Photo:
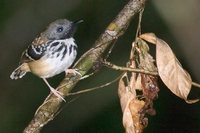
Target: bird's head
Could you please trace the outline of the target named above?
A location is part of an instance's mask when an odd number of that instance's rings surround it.
[[[43,36],[50,40],[54,40],[65,39],[73,37],[74,34],[76,30],[78,24],[84,21],[82,20],[80,20],[73,22],[66,19],[59,19],[55,21],[50,24],[47,28],[42,34],[42,36]]]

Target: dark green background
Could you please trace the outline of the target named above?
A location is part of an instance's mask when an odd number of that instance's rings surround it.
[[[59,18],[66,18],[72,20],[84,19],[84,22],[79,27],[75,36],[76,41],[79,47],[78,56],[79,57],[90,48],[99,35],[128,1],[126,0],[0,0],[0,86],[0,133],[21,133],[33,116],[35,111],[49,93],[49,90],[42,80],[32,74],[28,74],[22,79],[16,81],[8,79],[11,72],[17,67],[20,56],[22,52],[41,31],[51,22]],[[117,92],[117,83],[103,89],[72,97],[67,98],[68,103],[64,106],[62,111],[56,118],[43,128],[42,133],[123,133],[124,131],[122,124],[122,115]],[[182,21],[168,23],[168,19],[163,16],[163,12],[172,11],[166,15],[180,20],[178,16],[174,16],[177,12],[184,11],[196,11],[196,8],[185,8],[179,7],[177,1],[184,3],[184,1],[178,0],[174,1],[177,5],[167,6],[165,2],[152,1],[148,0],[142,22],[142,32],[154,32],[161,38],[168,42],[183,65],[190,73],[195,81],[200,81],[200,61],[199,42],[200,28],[199,24],[200,20],[199,12],[189,15],[194,20],[187,17]],[[189,105],[171,93],[160,80],[160,88],[159,97],[154,106],[157,112],[157,116],[149,117],[149,124],[145,131],[147,133],[196,133],[200,132],[200,103]],[[122,66],[127,62],[132,42],[134,38],[137,21],[137,16],[131,23],[125,35],[119,39],[109,59],[111,61]],[[73,91],[89,88],[108,82],[121,73],[104,68],[93,77],[80,82]],[[49,80],[53,86],[57,86],[64,76],[63,73]],[[199,97],[200,91],[194,88],[190,97]],[[192,0],[193,5],[200,5],[198,1],[194,4]],[[74,98],[78,98],[72,102],[69,102]],[[154,45],[150,48],[155,50]]]

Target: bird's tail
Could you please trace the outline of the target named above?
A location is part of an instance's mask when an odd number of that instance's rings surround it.
[[[19,67],[14,70],[10,76],[11,79],[15,79],[15,80],[23,77],[26,73],[26,71],[22,70],[22,65],[19,66]]]

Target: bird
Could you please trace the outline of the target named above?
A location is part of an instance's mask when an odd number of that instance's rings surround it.
[[[27,48],[26,48],[22,54],[19,62],[19,66],[11,73],[10,78],[13,79],[19,79],[23,77],[27,72],[31,72],[32,73],[40,78],[42,78],[53,94],[64,101],[65,101],[63,94],[55,89],[48,83],[47,78],[50,78],[63,72],[67,73],[65,74],[72,73],[82,75],[75,69],[69,69],[69,68],[73,63],[77,55],[77,48],[78,48],[74,38],[73,37],[78,25],[78,24],[83,22],[83,20],[73,21],[73,22],[69,20],[65,19],[59,19],[49,24],[46,29],[37,36]]]

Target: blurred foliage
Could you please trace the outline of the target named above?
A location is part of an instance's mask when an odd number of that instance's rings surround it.
[[[72,20],[82,19],[85,21],[79,27],[75,36],[76,41],[79,47],[78,57],[80,57],[85,51],[89,49],[101,33],[128,1],[126,0],[75,0],[31,0],[27,1],[23,0],[0,0],[0,61],[0,81],[1,85],[0,94],[0,133],[17,133],[22,132],[26,125],[32,118],[36,109],[42,102],[48,94],[49,90],[42,80],[32,74],[28,74],[22,79],[15,81],[10,80],[9,76],[13,69],[17,67],[19,58],[21,53],[34,38],[39,33],[52,21],[59,18],[66,18]],[[42,130],[42,133],[72,133],[76,132],[81,133],[87,132],[92,133],[108,133],[113,132],[120,133],[124,132],[122,124],[122,116],[117,93],[117,83],[103,89],[76,96],[67,98],[68,104],[64,105],[62,112]],[[190,106],[180,99],[176,97],[163,86],[160,89],[159,98],[155,103],[155,108],[157,111],[157,115],[149,118],[149,124],[145,132],[151,133],[176,132],[186,132],[195,133],[200,132],[200,108],[199,103]],[[185,46],[179,42],[161,16],[151,1],[148,1],[144,12],[142,23],[142,32],[155,32],[161,38],[174,45],[171,47],[177,52],[175,52],[181,59],[183,66],[189,67],[185,58],[184,50],[180,49]],[[131,23],[125,35],[119,39],[109,59],[116,64],[123,65],[127,62],[132,42],[135,36],[135,31],[137,23],[137,17]],[[104,68],[93,77],[80,82],[73,91],[84,89],[105,83],[115,78],[120,73]],[[50,79],[51,85],[57,86],[65,74],[61,74]],[[190,72],[198,79],[199,75],[190,67]],[[151,45],[150,49],[154,49]],[[71,103],[70,101],[75,98]]]

